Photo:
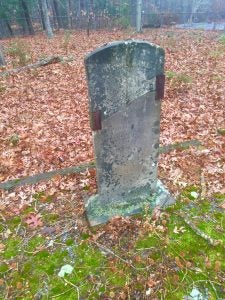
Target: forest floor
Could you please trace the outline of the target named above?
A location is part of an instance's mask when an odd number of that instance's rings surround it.
[[[145,30],[143,34],[136,34],[129,30],[108,32],[104,31],[92,32],[89,37],[83,32],[59,32],[50,41],[43,35],[1,41],[7,53],[7,67],[2,68],[3,71],[55,55],[65,57],[65,61],[34,69],[29,69],[7,76],[0,76],[0,182],[48,171],[77,165],[81,163],[93,161],[92,139],[89,124],[87,90],[83,60],[85,55],[97,47],[111,41],[132,38],[144,39],[162,46],[166,52],[166,94],[162,106],[161,133],[161,146],[190,140],[198,140],[202,146],[177,149],[159,155],[159,177],[177,198],[177,204],[165,211],[155,209],[152,215],[147,209],[142,217],[125,218],[117,217],[102,227],[91,229],[86,224],[82,199],[96,192],[95,169],[88,169],[81,173],[65,176],[54,176],[51,180],[32,185],[26,185],[9,191],[1,190],[0,211],[0,258],[0,299],[191,299],[200,295],[204,299],[223,299],[225,280],[224,234],[225,230],[225,108],[225,38],[216,32],[193,31],[169,29]]]

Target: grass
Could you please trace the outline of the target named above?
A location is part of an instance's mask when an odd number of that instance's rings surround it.
[[[18,142],[19,144],[20,138],[18,134],[13,134],[11,137],[10,135],[9,142],[12,146],[17,146]]]
[[[166,74],[167,78],[172,80],[179,84],[184,83],[184,84],[188,84],[192,83],[192,79],[193,80],[189,75],[182,73],[177,73],[173,71],[167,71]]]
[[[218,40],[221,44],[225,44],[225,35],[220,35],[222,36],[219,36]]]
[[[185,73],[179,73],[172,71],[168,70],[166,73],[166,77],[168,78],[170,86],[173,90],[178,92],[182,91],[187,90],[190,88],[193,81],[193,78],[189,75]]]
[[[47,236],[40,231],[31,232],[24,222],[24,215],[30,212],[25,210],[22,216],[11,217],[2,222],[1,230],[3,237],[3,241],[1,245],[0,282],[1,294],[16,299],[33,299],[38,297],[42,299],[100,299],[106,297],[110,299],[135,299],[139,294],[144,300],[149,295],[163,299],[181,299],[185,296],[197,293],[208,293],[208,299],[223,299],[223,280],[225,272],[225,260],[224,253],[225,241],[224,237],[225,225],[224,215],[220,208],[225,198],[224,194],[215,194],[212,200],[198,198],[199,188],[195,186],[190,186],[185,189],[180,196],[177,203],[163,212],[157,220],[153,220],[147,212],[141,219],[137,236],[121,236],[119,240],[112,245],[107,245],[107,238],[96,242],[93,238],[101,229],[97,229],[96,233],[85,232],[75,237],[69,234]],[[189,226],[180,214],[184,213],[188,218],[199,230],[212,238],[221,241],[217,246],[213,246]],[[51,214],[49,219],[47,214],[42,213],[45,226],[54,226],[58,220],[58,216]],[[58,274],[62,266],[69,264],[73,267],[72,273],[60,278]],[[41,193],[35,195],[34,199],[41,198],[45,195]],[[7,239],[5,235],[6,229],[11,229]],[[129,249],[125,249],[129,243]],[[103,248],[98,246],[103,244]]]
[[[12,62],[14,67],[19,66],[23,66],[27,64],[31,61],[31,52],[28,44],[25,42],[18,39],[10,43],[10,44],[6,51],[7,51],[8,55],[13,59]]]

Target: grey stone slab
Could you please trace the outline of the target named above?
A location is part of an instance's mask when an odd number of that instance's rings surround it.
[[[156,195],[161,195],[161,189],[157,183],[157,167],[159,150],[160,117],[161,101],[163,85],[161,81],[164,70],[164,51],[157,46],[143,41],[128,40],[109,44],[88,55],[85,60],[88,83],[90,116],[94,142],[98,188],[98,194],[87,201],[86,205],[87,217],[92,225],[100,224],[116,215],[127,215],[137,213],[148,201],[153,207],[157,202]],[[169,193],[165,192],[167,199]]]
[[[156,188],[154,193],[150,193],[150,190],[148,189],[137,190],[136,195],[131,195],[134,197],[124,197],[119,200],[121,201],[115,201],[103,202],[101,197],[99,194],[91,196],[87,201],[85,205],[87,217],[89,222],[91,226],[94,226],[105,223],[115,216],[129,216],[139,214],[145,212],[147,208],[148,211],[153,209],[157,206],[161,208],[165,208],[170,205],[174,204],[175,200],[167,189],[159,179],[156,183]]]

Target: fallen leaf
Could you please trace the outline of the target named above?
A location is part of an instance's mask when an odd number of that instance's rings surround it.
[[[23,284],[21,282],[17,282],[16,285],[17,289],[22,289],[23,288]]]
[[[35,228],[39,226],[42,226],[43,224],[42,219],[41,221],[41,216],[40,214],[36,214],[36,215],[32,213],[32,215],[31,213],[25,221],[25,223],[26,223],[31,227]]]
[[[4,245],[6,244],[0,243],[0,252],[3,252],[6,246]]]
[[[164,225],[164,227],[167,223],[167,220],[163,219],[162,221],[162,225]]]
[[[6,282],[2,279],[0,279],[0,286],[5,284],[3,283]]]
[[[4,238],[8,239],[8,238],[12,233],[10,229],[8,229],[3,233],[4,237]]]
[[[152,279],[153,278],[148,278],[147,282],[146,283],[149,288],[151,288],[157,285],[157,282]]]
[[[175,274],[174,274],[172,278],[173,279],[173,283],[177,284],[179,281],[179,275]]]
[[[219,272],[221,269],[221,262],[219,261],[215,261],[215,265],[214,268],[215,272]]]
[[[183,269],[184,267],[182,263],[181,262],[179,257],[175,257],[175,261],[177,265],[180,269]]]
[[[137,262],[138,263],[142,261],[141,257],[138,255],[134,257],[135,262]]]
[[[124,300],[128,299],[127,298],[127,294],[123,291],[121,293],[120,291],[119,298],[119,299]]]
[[[152,218],[151,216],[152,220],[156,221],[160,218],[161,212],[161,210],[159,206],[157,206],[153,209],[152,214]]]
[[[225,211],[225,200],[224,202],[220,204],[220,208],[224,209]]]
[[[189,261],[186,262],[186,267],[189,268],[192,266],[192,263]]]

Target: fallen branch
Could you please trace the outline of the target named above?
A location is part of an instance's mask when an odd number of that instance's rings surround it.
[[[14,189],[14,188],[28,184],[28,185],[35,184],[41,181],[49,180],[55,176],[58,175],[63,175],[61,176],[84,172],[87,169],[91,169],[95,168],[95,162],[88,162],[90,163],[82,164],[77,166],[64,168],[65,169],[60,169],[31,176],[27,177],[10,180],[6,182],[0,183],[0,189],[7,190]],[[202,144],[199,141],[195,140],[190,140],[192,141],[187,141],[179,143],[164,146],[159,148],[159,152],[162,153],[166,153],[172,150],[177,149],[185,149],[190,147],[191,146],[198,146]]]
[[[73,59],[72,57],[66,58],[65,58],[58,56],[51,56],[53,57],[49,57],[36,62],[36,63],[26,65],[22,67],[12,69],[7,71],[1,72],[0,71],[0,76],[7,76],[16,73],[18,73],[27,69],[33,68],[37,68],[49,65],[50,64],[52,64],[62,62],[67,62],[72,60]]]
[[[216,240],[212,238],[203,232],[195,225],[188,219],[184,216],[184,214],[180,212],[181,213],[176,213],[177,215],[181,217],[184,221],[194,232],[205,240],[212,246],[217,246],[222,243],[218,240]]]
[[[166,145],[162,147],[159,148],[159,152],[162,153],[167,153],[173,150],[183,150],[187,149],[192,146],[196,147],[201,146],[201,142],[200,142],[196,140],[189,140],[191,141],[186,141],[172,144]]]
[[[26,184],[30,185],[31,184],[35,184],[41,181],[49,180],[55,176],[58,175],[69,175],[71,174],[84,172],[86,169],[90,169],[95,167],[94,161],[86,164],[82,164],[78,166],[70,167],[56,170],[31,176],[18,179],[10,180],[6,182],[0,183],[0,189],[8,190],[13,189],[19,186],[22,186]]]

